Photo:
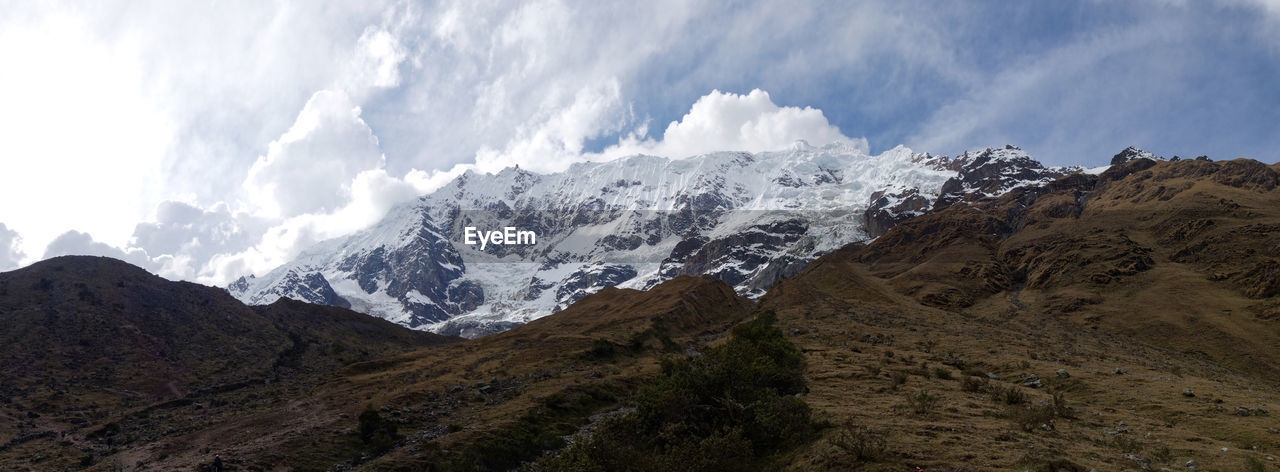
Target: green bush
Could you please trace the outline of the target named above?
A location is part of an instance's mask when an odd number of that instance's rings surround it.
[[[576,386],[543,398],[539,407],[532,408],[519,419],[485,435],[475,442],[464,447],[461,452],[448,458],[438,468],[445,471],[484,470],[511,470],[536,459],[546,451],[561,449],[566,445],[564,437],[573,434],[585,423],[592,412],[615,403],[617,399],[613,387],[603,384]]]
[[[370,450],[376,454],[390,450],[401,437],[398,433],[396,425],[382,418],[376,409],[369,405],[358,417],[360,439]]]
[[[578,357],[588,361],[595,361],[614,362],[618,357],[621,350],[619,346],[605,339],[595,339],[591,347]]]
[[[815,428],[808,405],[796,395],[805,392],[804,359],[800,351],[775,327],[776,317],[770,312],[763,312],[754,320],[734,326],[729,341],[696,357],[669,358],[662,361],[662,374],[641,390],[636,401],[636,412],[605,421],[589,440],[578,442],[558,456],[544,461],[537,467],[543,470],[757,470],[763,467],[764,459],[810,438]]]

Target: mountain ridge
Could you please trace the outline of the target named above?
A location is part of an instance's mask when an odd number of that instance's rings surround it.
[[[283,375],[278,382],[196,394],[186,403],[164,403],[91,418],[62,442],[45,433],[77,410],[46,409],[31,421],[25,399],[0,412],[0,420],[24,425],[0,456],[34,468],[74,464],[86,450],[94,468],[129,463],[142,470],[197,469],[219,451],[234,468],[273,470],[471,470],[491,462],[552,471],[563,455],[584,452],[573,444],[607,432],[616,417],[630,415],[677,367],[726,345],[727,335],[753,314],[773,313],[780,335],[802,356],[806,389],[790,396],[830,424],[808,436],[780,438],[792,447],[749,465],[771,470],[1146,470],[1194,466],[1199,470],[1250,470],[1280,449],[1271,414],[1280,404],[1280,326],[1280,244],[1280,167],[1247,160],[1218,161],[1134,158],[1096,174],[1078,172],[989,196],[974,195],[898,223],[874,241],[850,243],[819,257],[753,302],[717,276],[678,276],[645,290],[605,286],[558,312],[489,336],[353,362],[319,379]],[[339,312],[377,321],[345,310],[280,299],[276,305]],[[389,440],[365,440],[362,431],[389,429]],[[674,426],[697,416],[671,411]],[[76,286],[66,285],[64,298],[78,299]],[[38,276],[13,287],[39,287]]]
[[[759,297],[779,278],[794,274],[816,257],[848,243],[872,239],[895,223],[969,195],[999,193],[1015,186],[1042,183],[1080,168],[1046,168],[1015,146],[964,153],[954,158],[918,154],[900,146],[873,157],[851,147],[798,145],[790,150],[760,153],[714,153],[678,160],[640,155],[606,162],[578,163],[562,174],[537,174],[509,167],[495,174],[466,173],[434,192],[396,208],[372,229],[320,244],[263,277],[240,279],[227,288],[245,303],[265,303],[284,295],[316,303],[350,303],[354,309],[416,328],[469,336],[488,334],[558,311],[583,296],[608,286],[645,288],[678,275],[712,274],[729,282],[742,296]],[[537,246],[491,246],[485,251],[460,243],[465,226],[488,228],[514,227],[538,233]]]

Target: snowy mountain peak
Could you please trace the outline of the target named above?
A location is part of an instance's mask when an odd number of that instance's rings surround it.
[[[350,303],[352,308],[416,328],[473,336],[493,332],[546,315],[607,286],[645,288],[682,274],[712,274],[727,282],[743,295],[759,296],[779,278],[794,274],[816,257],[851,242],[868,240],[898,221],[931,209],[950,190],[986,192],[1046,179],[1046,170],[1018,148],[992,149],[951,158],[917,154],[902,145],[873,156],[855,143],[837,143],[819,147],[800,142],[776,153],[717,152],[681,159],[637,155],[610,161],[577,163],[562,173],[539,174],[512,167],[493,174],[466,172],[431,194],[393,208],[380,223],[352,235],[318,244],[291,262],[261,277],[240,279],[227,289],[246,303],[266,303],[285,296],[320,303]],[[507,229],[530,232],[537,241],[526,244],[473,244],[476,232]]]
[[[1129,146],[1113,157],[1110,163],[1113,166],[1123,164],[1132,160],[1139,159],[1163,160],[1163,158],[1156,156],[1152,153],[1133,146]]]

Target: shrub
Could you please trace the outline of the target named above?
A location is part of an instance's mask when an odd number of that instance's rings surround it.
[[[1003,387],[997,386],[993,386],[991,390],[991,395],[994,400],[1002,402],[1007,405],[1019,405],[1026,402],[1027,398],[1025,393],[1016,386]]]
[[[565,446],[564,437],[576,432],[580,425],[586,423],[590,414],[600,408],[617,402],[612,387],[602,384],[575,386],[543,398],[540,406],[532,408],[516,421],[506,424],[494,431],[487,433],[474,443],[468,445],[458,454],[451,457],[440,467],[444,470],[511,470],[537,458],[545,451],[559,449]]]
[[[961,389],[966,392],[984,392],[989,390],[990,386],[988,380],[983,377],[966,376],[961,383]]]
[[[882,431],[874,431],[864,428],[856,428],[848,426],[832,440],[832,444],[854,457],[857,462],[878,462],[887,455],[887,433]]]
[[[1140,442],[1133,438],[1125,435],[1119,435],[1114,436],[1111,442],[1112,447],[1122,452],[1131,453],[1141,453],[1143,450],[1143,446]]]
[[[589,349],[578,356],[586,361],[600,361],[611,362],[616,360],[620,352],[619,346],[605,339],[595,339]]]
[[[1062,418],[1074,418],[1074,412],[1068,405],[1063,392],[1055,392],[1052,396],[1051,408],[1055,416]]]
[[[1253,456],[1245,456],[1244,461],[1244,470],[1248,472],[1266,472],[1266,464],[1260,460]]]
[[[662,374],[640,390],[636,403],[636,411],[604,421],[589,440],[578,442],[554,458],[543,459],[535,468],[545,470],[752,470],[764,467],[762,459],[789,448],[810,437],[815,428],[808,405],[796,395],[805,392],[804,359],[800,351],[775,327],[776,317],[766,310],[753,320],[735,326],[728,341],[695,357],[668,358],[662,361]]]
[[[1052,406],[1047,405],[1043,406],[1030,406],[1024,407],[1012,405],[1008,407],[1009,417],[1014,423],[1018,425],[1025,431],[1033,431],[1041,425],[1051,425],[1054,417],[1054,412]]]
[[[1173,454],[1170,448],[1166,445],[1162,445],[1150,451],[1149,457],[1153,463],[1169,463],[1173,458]]]
[[[908,375],[904,372],[896,371],[891,374],[891,388],[895,389],[905,384],[908,379]]]
[[[369,450],[377,454],[390,450],[401,437],[397,432],[397,425],[384,419],[372,406],[368,406],[358,417],[359,428],[358,429],[361,442],[365,444]]]
[[[951,370],[943,367],[935,367],[932,372],[933,372],[933,377],[943,380],[953,380],[953,376]]]
[[[938,397],[930,394],[923,390],[906,397],[906,406],[909,411],[916,415],[924,415],[933,412],[936,408],[939,401]]]

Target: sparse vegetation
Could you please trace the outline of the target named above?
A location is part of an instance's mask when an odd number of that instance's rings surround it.
[[[1247,472],[1266,472],[1266,463],[1251,455],[1246,455],[1243,460],[1243,469]]]
[[[961,380],[961,390],[967,392],[986,392],[990,390],[990,385],[988,380],[984,377],[966,376]]]
[[[1173,458],[1172,450],[1166,445],[1161,445],[1153,449],[1148,454],[1150,460],[1154,463],[1169,463]]]
[[[942,380],[953,380],[954,378],[951,370],[944,367],[936,367],[932,369],[933,377]]]
[[[589,349],[579,355],[579,358],[592,362],[611,362],[616,361],[622,349],[616,344],[605,339],[595,339]]]
[[[1019,405],[1027,402],[1027,396],[1021,389],[1015,386],[1002,387],[994,384],[991,389],[991,394],[992,398],[1007,405]]]
[[[914,394],[908,395],[903,406],[906,410],[915,415],[926,415],[935,411],[941,398],[922,390]]]
[[[858,427],[851,425],[846,425],[830,442],[859,462],[877,462],[883,460],[888,454],[887,431],[874,431],[864,427]]]
[[[358,417],[359,426],[358,431],[360,440],[370,452],[377,454],[382,453],[392,448],[401,437],[398,433],[398,427],[392,422],[388,421],[381,416],[377,410],[369,405]]]
[[[441,469],[451,471],[478,470],[510,470],[535,459],[545,451],[559,449],[565,446],[564,437],[573,434],[581,425],[586,423],[591,413],[616,402],[615,389],[603,384],[594,384],[582,387],[574,387],[566,391],[548,396],[537,406],[518,419],[482,436],[479,440],[468,445],[459,453],[446,457]]]
[[[795,395],[806,390],[803,375],[804,359],[799,350],[774,326],[776,319],[771,312],[762,312],[753,320],[734,327],[729,341],[696,357],[670,358],[663,361],[662,375],[641,390],[635,412],[606,420],[589,440],[578,442],[556,457],[544,460],[537,468],[544,470],[757,470],[765,467],[770,456],[806,440],[816,428],[807,405]]]
[[[896,389],[905,384],[908,380],[908,374],[904,372],[900,371],[894,371],[891,375],[891,388],[896,390]]]
[[[1052,406],[1048,405],[1030,405],[1026,406],[1014,405],[1007,406],[1008,417],[1024,431],[1032,431],[1042,427],[1052,427],[1052,423],[1055,416]]]

